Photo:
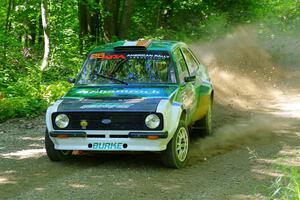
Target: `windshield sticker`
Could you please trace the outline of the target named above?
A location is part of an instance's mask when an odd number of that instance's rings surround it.
[[[152,54],[127,54],[127,58],[135,58],[139,59],[144,58],[161,59],[167,59],[171,57],[168,55]]]
[[[121,54],[117,54],[107,55],[104,53],[94,53],[96,54],[91,54],[90,59],[103,59],[107,60],[118,59],[126,59],[125,55]]]
[[[127,89],[123,90],[97,90],[99,91],[93,90],[80,90],[75,93],[80,94],[117,94],[115,95],[122,94],[159,94],[161,93],[160,90],[151,89],[147,90],[132,90]]]
[[[158,90],[131,90],[125,89],[127,90],[99,90],[99,93],[115,93],[116,95],[121,94],[160,94],[160,91]]]
[[[84,109],[89,109],[104,108],[128,108],[134,105],[135,104],[131,104],[125,103],[126,104],[112,103],[96,103],[94,104],[84,105],[79,108]]]

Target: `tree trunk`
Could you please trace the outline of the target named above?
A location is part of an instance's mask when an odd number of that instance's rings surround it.
[[[89,10],[87,0],[79,0],[78,3],[78,10],[79,28],[79,44],[80,52],[82,55],[85,42],[85,36],[87,36],[90,31],[90,26],[89,28],[90,22]]]
[[[94,3],[95,4],[90,10],[90,22],[89,20],[90,26],[89,24],[90,29],[90,33],[92,37],[92,42],[98,44],[100,28],[100,8],[99,6],[100,0],[95,0]]]
[[[135,6],[135,1],[133,0],[124,0],[123,3],[121,10],[122,15],[121,13],[120,21],[119,25],[118,34],[117,34],[120,39],[124,39],[127,36],[129,28],[130,28],[131,21],[131,17],[133,13]]]
[[[29,24],[30,36],[30,45],[31,47],[35,45],[36,37],[36,20],[34,20]]]
[[[104,9],[106,13],[106,15],[104,18],[104,36],[106,41],[110,41],[111,40],[113,36],[117,36],[118,35],[118,31],[119,21],[118,22],[119,16],[120,4],[120,0],[104,0]]]
[[[9,0],[7,9],[6,22],[6,26],[5,24],[6,30],[9,30],[10,29],[9,24],[10,26],[10,15],[12,8],[12,2],[13,4],[12,0]]]
[[[41,11],[42,23],[44,35],[44,54],[43,61],[41,67],[41,71],[44,71],[46,68],[48,64],[48,60],[50,52],[50,31],[48,26],[47,15],[48,12],[47,7],[47,0],[42,0],[41,3]]]
[[[11,27],[11,18],[10,20],[11,12],[14,10],[15,2],[14,0],[9,0],[8,3],[6,17],[5,26],[5,30],[4,32],[6,36],[7,38],[10,31]],[[6,56],[7,44],[7,40],[4,40],[3,45],[3,63],[6,63]]]
[[[39,25],[38,30],[38,40],[39,48],[41,51],[42,46],[41,45],[43,42],[43,27],[42,20],[42,16],[43,15],[39,14],[39,18],[38,27]]]

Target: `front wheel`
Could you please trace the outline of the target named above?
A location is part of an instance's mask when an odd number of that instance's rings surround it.
[[[166,150],[163,154],[163,160],[165,165],[172,168],[176,168],[178,169],[184,167],[187,161],[189,149],[189,133],[184,121],[180,120],[178,127],[173,137],[167,146]]]
[[[71,157],[72,153],[72,151],[68,150],[56,150],[52,141],[49,136],[48,132],[46,129],[45,138],[45,146],[47,155],[51,161],[62,161],[67,159]]]

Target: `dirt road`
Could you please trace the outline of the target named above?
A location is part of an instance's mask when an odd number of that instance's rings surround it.
[[[107,154],[83,156],[77,156],[73,159],[62,163],[54,163],[49,161],[45,154],[43,140],[45,125],[43,116],[32,119],[16,119],[10,120],[0,125],[0,199],[213,199],[268,199],[271,183],[280,175],[276,169],[281,166],[300,166],[300,123],[298,123],[300,116],[300,94],[297,88],[300,80],[297,71],[283,68],[273,61],[268,52],[258,47],[246,30],[239,30],[235,36],[210,44],[193,45],[193,47],[205,63],[210,66],[210,71],[216,90],[216,100],[214,110],[214,136],[203,138],[192,137],[191,149],[188,166],[180,171],[166,168],[160,163],[158,154],[129,154],[113,155]]]

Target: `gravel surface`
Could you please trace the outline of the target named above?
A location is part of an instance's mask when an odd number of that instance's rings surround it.
[[[248,44],[249,36],[242,30],[237,39],[250,47],[251,52],[247,51],[243,52],[244,48],[238,43],[233,43],[230,39],[209,45],[203,44],[202,49],[194,46],[200,53],[205,63],[209,65],[211,74],[215,87],[214,128],[214,135],[206,138],[192,137],[188,164],[184,169],[176,170],[167,168],[162,165],[158,154],[104,154],[77,156],[70,160],[59,163],[51,162],[46,156],[44,146],[44,135],[45,125],[43,115],[33,119],[12,119],[0,125],[0,199],[209,199],[213,200],[236,199],[268,199],[271,183],[280,175],[276,168],[283,166],[300,166],[299,146],[300,142],[299,124],[300,112],[300,98],[298,88],[300,78],[295,72],[287,72],[272,63],[264,51],[258,50],[255,43]],[[220,46],[225,48],[229,43],[232,51],[227,53],[241,52],[244,57],[234,57],[236,63],[229,59],[223,59],[225,53],[220,53]],[[264,59],[263,63],[267,70],[262,70],[260,65],[253,62],[245,66],[244,58],[254,59]],[[289,76],[290,84],[286,84],[286,79],[282,75]],[[244,41],[245,33],[248,39]]]

